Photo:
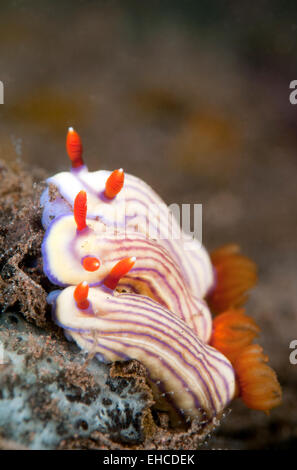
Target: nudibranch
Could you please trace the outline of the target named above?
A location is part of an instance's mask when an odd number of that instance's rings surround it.
[[[74,340],[80,347],[95,354],[100,361],[109,362],[136,359],[145,365],[157,408],[169,411],[173,426],[193,417],[218,417],[233,398],[239,395],[248,407],[267,412],[281,402],[281,390],[275,373],[267,364],[267,358],[260,347],[253,342],[260,330],[254,320],[244,313],[242,306],[246,299],[248,290],[255,284],[257,275],[254,263],[242,255],[237,245],[229,245],[209,255],[202,245],[181,232],[168,207],[150,187],[138,178],[125,174],[123,170],[89,172],[83,161],[81,139],[74,129],[70,128],[66,140],[67,152],[72,164],[71,171],[59,173],[47,180],[48,186],[40,198],[43,211],[42,222],[46,231],[42,246],[44,272],[52,283],[60,288],[49,295],[54,321],[64,329],[67,338]]]
[[[137,359],[145,365],[148,371],[148,379],[157,401],[158,408],[169,411],[174,422],[178,422],[185,418],[205,414],[210,418],[222,412],[235,394],[235,380],[234,371],[228,359],[217,350],[199,340],[190,327],[171,312],[155,301],[145,296],[125,293],[118,294],[108,287],[99,288],[89,288],[88,292],[82,292],[78,303],[75,297],[75,286],[65,288],[57,297],[54,308],[54,319],[81,348],[92,351],[102,362],[120,361],[132,358]],[[79,304],[87,300],[87,305]]]

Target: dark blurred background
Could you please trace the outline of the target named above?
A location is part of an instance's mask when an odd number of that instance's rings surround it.
[[[297,170],[296,139],[297,107],[289,102],[289,83],[297,78],[297,3],[293,1],[269,1],[243,2],[167,0],[161,2],[121,1],[16,1],[0,2],[0,77],[5,89],[5,104],[0,106],[0,157],[6,161],[20,158],[30,166],[39,166],[50,174],[68,168],[65,141],[67,126],[73,125],[82,136],[86,161],[90,170],[122,168],[146,180],[167,202],[203,203],[203,243],[211,249],[226,242],[237,242],[259,265],[259,285],[252,295],[247,309],[263,329],[261,342],[268,353],[284,388],[283,405],[266,416],[236,403],[231,413],[207,445],[211,448],[289,448],[297,445],[297,367],[289,364],[289,342],[297,337],[297,263],[296,182]]]

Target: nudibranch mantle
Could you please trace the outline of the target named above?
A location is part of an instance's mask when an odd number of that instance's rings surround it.
[[[181,413],[186,417],[193,417],[203,412],[210,418],[220,413],[235,396],[235,378],[234,371],[228,359],[215,349],[199,340],[190,327],[172,313],[148,297],[130,294],[118,294],[107,288],[90,288],[88,298],[90,304],[88,309],[82,310],[77,307],[73,294],[75,288],[72,286],[65,289],[57,296],[54,311],[54,319],[80,347],[98,354],[101,360],[108,362],[127,360],[133,358],[138,360],[146,366],[149,373],[149,380],[158,398],[158,405],[165,407],[177,415]]]

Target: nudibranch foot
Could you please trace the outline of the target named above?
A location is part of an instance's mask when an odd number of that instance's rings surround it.
[[[215,284],[208,296],[208,302],[213,312],[218,313],[223,312],[232,307],[240,307],[247,301],[247,291],[251,289],[257,282],[257,269],[255,263],[245,256],[240,253],[240,248],[236,245],[227,245],[218,249],[211,253],[211,259],[215,273]]]

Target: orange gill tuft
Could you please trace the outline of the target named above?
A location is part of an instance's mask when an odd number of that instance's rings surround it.
[[[245,347],[251,344],[256,336],[258,336],[260,329],[254,321],[253,319],[246,315],[242,309],[231,309],[219,315],[213,320],[213,331],[210,343],[212,346],[221,352],[233,363],[236,358]]]
[[[240,248],[236,245],[227,245],[218,249],[211,253],[211,259],[216,275],[216,285],[214,289],[208,296],[208,302],[214,313],[220,313],[225,311],[232,307],[236,308],[241,306],[247,301],[247,291],[253,287],[257,281],[257,269],[255,263],[245,256],[240,253]]]
[[[252,344],[243,349],[234,362],[234,367],[238,383],[239,393],[240,396],[247,407],[268,413],[270,409],[280,405],[282,395],[281,388],[274,370],[266,364],[268,361],[268,357],[264,355],[262,347],[256,344]]]

